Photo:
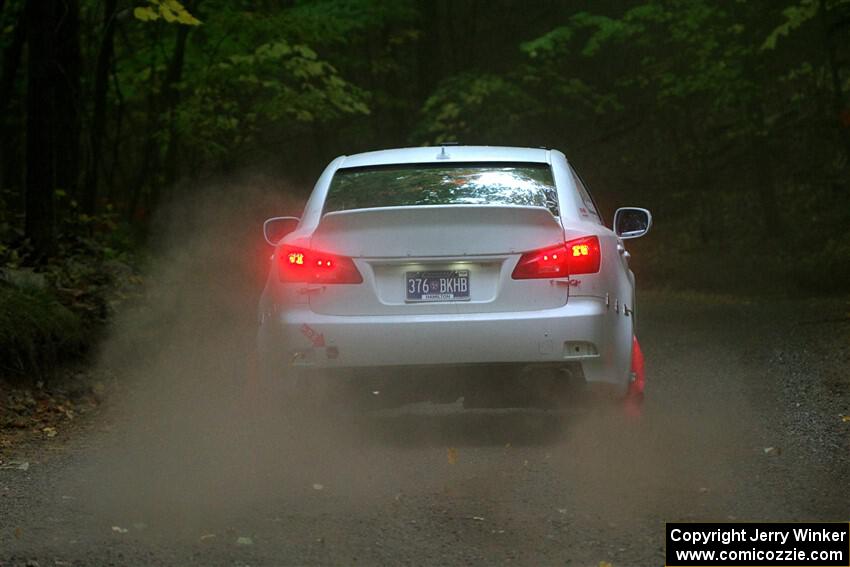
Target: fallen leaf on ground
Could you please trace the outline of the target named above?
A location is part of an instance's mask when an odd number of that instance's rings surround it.
[[[840,415],[842,422],[850,422],[850,415]]]
[[[600,561],[599,566],[600,567],[612,567],[614,566],[610,563],[605,561]]]
[[[249,537],[243,536],[239,536],[236,541],[237,545],[253,545],[253,540]]]
[[[767,447],[763,449],[764,454],[766,455],[777,456],[781,454],[781,448],[770,446],[772,447]]]
[[[58,432],[55,427],[48,426],[43,428],[42,427],[42,431],[46,436],[50,438],[55,437],[58,433]]]
[[[30,465],[30,462],[24,462],[10,461],[10,462],[3,464],[0,469],[13,469],[18,470],[27,471]]]
[[[448,448],[447,451],[447,458],[448,464],[452,465],[456,464],[458,458],[458,454],[457,449],[453,448]]]
[[[478,516],[472,516],[471,519],[475,521],[484,521],[485,519],[484,517]]]
[[[118,526],[112,526],[111,530],[114,532],[124,534],[128,533],[129,530],[125,528]]]
[[[216,534],[207,533],[209,534],[204,534],[200,536],[199,540],[201,541],[205,541],[210,540],[216,538]]]
[[[318,483],[314,483],[312,486],[314,490],[319,491],[323,490],[324,488],[324,486],[322,484]]]
[[[22,536],[22,532],[23,534],[22,528],[18,527],[16,529],[15,527],[14,534],[16,539],[20,539]]]

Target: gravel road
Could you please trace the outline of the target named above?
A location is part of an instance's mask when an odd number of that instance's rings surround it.
[[[263,451],[247,450],[255,446],[241,416],[238,386],[214,387],[209,401],[201,378],[177,382],[183,371],[150,381],[157,387],[140,393],[128,387],[121,400],[50,439],[6,451],[3,462],[29,462],[28,468],[0,469],[0,565],[278,565],[479,564],[651,566],[663,564],[665,521],[847,521],[850,517],[850,423],[841,419],[850,412],[850,305],[844,300],[749,302],[718,297],[644,294],[640,316],[640,335],[647,360],[647,399],[641,420],[628,419],[609,407],[566,412],[533,410],[463,411],[458,404],[413,406],[359,417],[319,416],[261,433]],[[165,365],[170,355],[193,359],[185,368],[226,368],[235,358],[226,352],[213,359],[171,351],[160,354]]]

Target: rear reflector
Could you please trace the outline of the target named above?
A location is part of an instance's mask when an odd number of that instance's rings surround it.
[[[313,250],[288,246],[283,246],[278,252],[279,272],[280,280],[284,282],[297,283],[352,284],[362,283],[363,279],[351,258],[331,254]]]
[[[566,277],[570,275],[595,273],[599,271],[600,261],[601,256],[598,238],[594,236],[588,236],[569,241],[561,245],[525,253],[518,262],[512,274],[512,279],[526,279],[557,278]]]

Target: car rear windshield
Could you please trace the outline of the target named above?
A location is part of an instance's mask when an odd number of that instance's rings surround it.
[[[542,163],[516,163],[491,162],[487,163],[413,164],[344,168],[337,171],[331,182],[324,209],[324,213],[354,209],[426,205],[507,205],[536,206],[546,208],[555,216],[559,216],[556,190],[550,166]]]

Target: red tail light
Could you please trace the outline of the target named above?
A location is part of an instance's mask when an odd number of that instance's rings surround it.
[[[288,246],[284,246],[278,251],[279,271],[280,279],[284,282],[291,282],[335,284],[357,284],[362,283],[363,279],[351,258],[335,255],[313,250]]]
[[[569,241],[564,244],[523,254],[512,273],[512,279],[519,279],[559,278],[571,275],[595,273],[599,271],[601,255],[598,238],[594,236],[588,236]]]

